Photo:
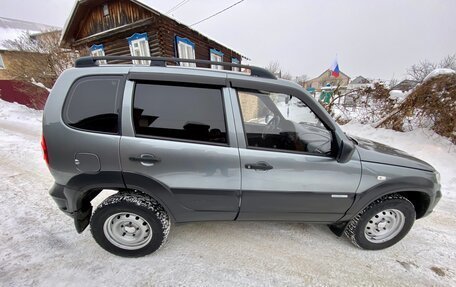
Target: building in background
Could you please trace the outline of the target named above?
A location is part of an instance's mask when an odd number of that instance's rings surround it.
[[[404,92],[406,92],[414,88],[418,83],[417,81],[411,80],[407,80],[407,79],[402,81],[390,89],[393,90],[398,90]]]
[[[335,89],[337,87],[346,88],[350,80],[350,77],[341,71],[339,71],[339,77],[334,77],[331,70],[328,69],[317,77],[309,80],[305,82],[304,87],[309,90],[312,89],[319,92],[324,88],[326,90],[332,87]]]
[[[32,108],[39,109],[43,108],[48,95],[48,91],[42,88],[27,82],[18,81],[12,78],[8,73],[8,69],[11,69],[15,59],[19,57],[26,57],[30,54],[9,47],[4,41],[14,40],[22,36],[37,37],[42,33],[58,30],[60,28],[42,24],[20,20],[0,17],[0,98],[7,101],[22,104]]]
[[[365,88],[371,86],[372,86],[372,81],[362,76],[358,76],[349,83],[347,88],[350,90],[355,89]]]
[[[225,62],[240,63],[242,59],[240,54],[203,35],[197,31],[155,10],[141,1],[133,0],[78,0],[63,30],[61,41],[61,47],[78,50],[82,54],[91,54],[95,56],[111,55],[124,56],[130,55],[137,56],[176,57],[190,59],[199,59]],[[216,69],[232,69],[213,64],[210,68]],[[148,64],[148,61],[135,61],[135,64]],[[184,66],[196,66],[192,63],[180,63]],[[203,67],[209,67],[205,65],[197,65]]]

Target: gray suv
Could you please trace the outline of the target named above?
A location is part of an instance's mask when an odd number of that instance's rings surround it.
[[[48,98],[44,112],[42,145],[45,159],[55,180],[50,193],[60,209],[73,218],[77,232],[81,233],[90,223],[93,236],[100,246],[116,255],[133,257],[142,256],[156,251],[166,240],[172,221],[177,222],[228,220],[232,221],[267,220],[324,223],[338,236],[344,234],[359,248],[374,250],[386,248],[403,239],[416,220],[430,214],[441,197],[439,173],[430,165],[403,152],[375,142],[346,135],[322,107],[297,84],[279,79],[264,69],[236,64],[171,58],[115,57],[80,57],[73,68],[62,73]],[[97,64],[101,60],[128,60],[148,60],[151,66]],[[91,201],[105,189],[118,191],[105,200],[92,212]],[[246,70],[251,73],[196,68],[196,64]],[[171,66],[179,62],[191,67]]]

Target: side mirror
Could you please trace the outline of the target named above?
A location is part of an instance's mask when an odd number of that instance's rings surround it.
[[[292,98],[291,94],[289,97],[288,95],[285,99],[285,104],[288,104]]]
[[[343,139],[340,141],[339,148],[337,158],[336,158],[339,163],[345,163],[349,161],[350,161],[355,150],[355,146],[353,142],[352,142],[348,139]]]

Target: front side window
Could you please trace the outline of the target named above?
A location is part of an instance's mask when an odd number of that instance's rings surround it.
[[[148,40],[147,33],[138,34],[140,33],[136,33],[129,37],[128,39],[130,50],[132,56],[149,57],[150,57],[150,52]],[[145,60],[133,60],[133,64],[144,65],[149,65],[151,61]]]
[[[178,57],[180,58],[187,59],[196,59],[195,54],[195,44],[188,39],[187,38],[183,38],[176,36],[176,41]],[[183,66],[192,67],[196,67],[196,63],[191,63],[181,62],[180,65]]]
[[[66,124],[76,128],[91,131],[117,134],[119,130],[118,125],[119,113],[118,109],[120,98],[120,86],[121,78],[117,76],[95,76],[80,79],[73,84],[67,97],[64,107],[63,114],[63,118]]]
[[[217,50],[213,49],[211,49],[210,52],[210,60],[216,62],[223,62],[223,53]],[[223,70],[224,69],[222,65],[211,65],[211,69]]]
[[[331,155],[331,150],[332,134],[306,104],[299,99],[285,94],[264,92],[265,91],[246,91],[238,90],[238,98],[242,114],[248,147],[253,148],[258,148],[275,150],[280,151],[288,151],[310,153],[320,155]]]
[[[136,135],[140,136],[166,138],[171,139],[195,141],[207,143],[224,144],[228,144],[226,129],[222,94],[222,90],[218,88],[211,88],[192,86],[175,86],[161,85],[149,83],[137,83],[135,88],[133,118]]]

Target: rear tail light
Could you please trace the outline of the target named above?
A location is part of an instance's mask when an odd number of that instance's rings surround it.
[[[47,147],[45,139],[43,135],[42,134],[41,141],[41,145],[43,153],[43,158],[47,165],[48,164],[49,166],[49,159]]]

